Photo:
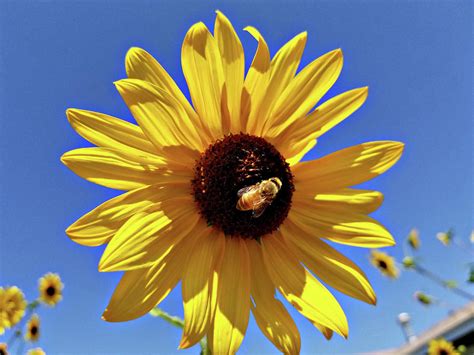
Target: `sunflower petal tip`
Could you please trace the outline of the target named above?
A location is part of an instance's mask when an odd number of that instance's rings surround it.
[[[179,350],[188,348],[191,344],[187,336],[183,336],[181,340],[180,341],[179,345],[177,349]]]
[[[75,115],[73,114],[76,113],[77,109],[71,108],[67,108],[65,112],[68,119],[69,120],[70,120],[70,116],[71,116]]]

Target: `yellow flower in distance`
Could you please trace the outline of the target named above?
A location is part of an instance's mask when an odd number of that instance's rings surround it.
[[[411,247],[416,250],[419,249],[420,245],[420,241],[419,234],[418,230],[415,228],[413,228],[410,232],[407,239],[408,242]]]
[[[0,343],[0,355],[8,355],[8,348],[6,343]]]
[[[460,354],[454,347],[452,343],[442,338],[441,339],[437,339],[431,340],[428,346],[428,355],[458,355]]]
[[[0,334],[3,334],[5,330],[12,327],[18,323],[22,318],[24,316],[27,303],[21,290],[15,286],[4,288],[0,287]]]
[[[350,296],[371,304],[376,302],[374,291],[362,270],[325,241],[370,248],[394,245],[394,239],[383,226],[368,215],[381,205],[384,196],[379,192],[352,188],[385,172],[401,157],[403,143],[388,141],[363,143],[308,162],[299,162],[322,135],[358,109],[367,97],[368,87],[356,88],[333,97],[312,110],[338,78],[343,62],[341,49],[334,50],[313,61],[296,74],[307,38],[306,31],[294,37],[271,58],[266,41],[254,27],[245,28],[259,43],[246,76],[243,48],[231,22],[218,11],[213,34],[201,22],[192,26],[185,36],[181,51],[182,67],[192,100],[192,106],[170,76],[150,54],[139,48],[130,49],[125,59],[128,78],[114,83],[139,125],[100,113],[70,108],[66,113],[74,130],[98,147],[76,149],[61,156],[63,163],[81,177],[98,184],[126,192],[102,204],[71,225],[66,232],[73,241],[86,246],[107,245],[99,264],[99,271],[126,271],[102,317],[109,322],[127,321],[149,313],[181,280],[185,323],[180,348],[188,348],[207,335],[210,349],[215,354],[235,353],[242,342],[251,312],[261,330],[281,352],[299,353],[300,337],[296,325],[275,294],[276,289],[328,338],[335,332],[347,338],[348,326],[344,312],[335,298],[319,280]]]
[[[46,354],[43,350],[42,348],[33,348],[35,349],[30,349],[27,354],[30,355],[46,355]]]
[[[444,245],[446,246],[450,245],[452,240],[452,236],[451,233],[447,232],[438,232],[436,236],[439,241]]]
[[[40,300],[44,303],[50,306],[55,306],[59,302],[60,302],[62,298],[62,294],[63,284],[58,274],[52,273],[48,273],[39,279],[39,286]]]
[[[38,341],[38,340],[40,336],[40,320],[38,315],[34,314],[28,321],[26,327],[26,332],[24,337],[26,341],[34,342]]]
[[[376,250],[371,250],[370,261],[372,264],[374,266],[382,272],[382,274],[390,278],[397,278],[399,275],[399,271],[395,264],[394,258],[387,254],[383,252]]]

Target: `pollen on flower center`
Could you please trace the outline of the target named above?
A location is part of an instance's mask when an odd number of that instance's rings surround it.
[[[227,235],[257,239],[276,230],[287,216],[291,205],[291,200],[294,189],[293,178],[289,166],[282,155],[277,151],[275,147],[262,138],[241,133],[227,136],[209,146],[195,166],[195,173],[192,183],[195,200],[199,207],[201,214],[208,224],[220,229]],[[238,192],[242,188],[252,186],[260,182],[277,177],[281,182],[281,188],[261,215],[256,218],[253,210],[243,211],[235,208],[239,199]]]

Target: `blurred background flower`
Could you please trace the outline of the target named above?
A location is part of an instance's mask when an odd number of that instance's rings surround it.
[[[54,306],[61,301],[62,297],[62,291],[63,287],[64,287],[58,274],[52,273],[48,273],[39,279],[39,285],[40,301],[44,303],[49,306]]]
[[[31,342],[36,342],[39,340],[40,336],[40,320],[38,315],[37,314],[33,314],[31,318],[27,321],[25,336],[25,340]]]
[[[399,274],[399,271],[395,263],[395,259],[391,256],[384,252],[377,250],[372,250],[370,254],[370,260],[371,264],[379,270],[383,275],[393,279],[397,278]]]

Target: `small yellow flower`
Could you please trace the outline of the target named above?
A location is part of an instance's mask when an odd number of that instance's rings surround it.
[[[399,275],[399,271],[395,264],[394,258],[383,252],[376,250],[372,250],[370,258],[372,265],[379,269],[382,273],[384,275],[391,278],[397,278]]]
[[[474,229],[471,233],[470,238],[470,242],[473,243],[474,243]]]
[[[7,346],[7,344],[5,343],[0,343],[0,355],[8,355]]]
[[[52,273],[48,273],[39,279],[39,286],[40,300],[47,305],[51,306],[55,306],[59,302],[60,302],[62,298],[62,294],[63,284],[58,274]]]
[[[419,249],[420,245],[419,233],[417,229],[415,228],[413,228],[410,232],[407,239],[409,244],[412,248],[416,250]]]
[[[38,348],[33,348],[35,349],[30,349],[27,354],[28,355],[46,355],[46,353],[42,350],[44,349]]]
[[[40,336],[40,320],[38,315],[34,314],[30,319],[27,324],[27,330],[25,336],[25,340],[28,341],[34,342],[38,340]]]
[[[24,315],[26,306],[26,302],[23,293],[18,287],[14,286],[5,288],[0,287],[0,334],[4,333],[5,329],[10,328],[17,324],[21,319]]]
[[[415,259],[413,257],[407,256],[402,260],[402,264],[406,269],[410,269],[415,267],[416,265]]]
[[[453,237],[453,233],[450,229],[448,232],[443,232],[437,233],[436,237],[442,244],[446,246],[450,245]]]
[[[428,355],[459,355],[459,353],[454,347],[452,343],[445,340],[446,339],[440,338],[442,339],[435,339],[431,341],[430,341],[428,349]]]

